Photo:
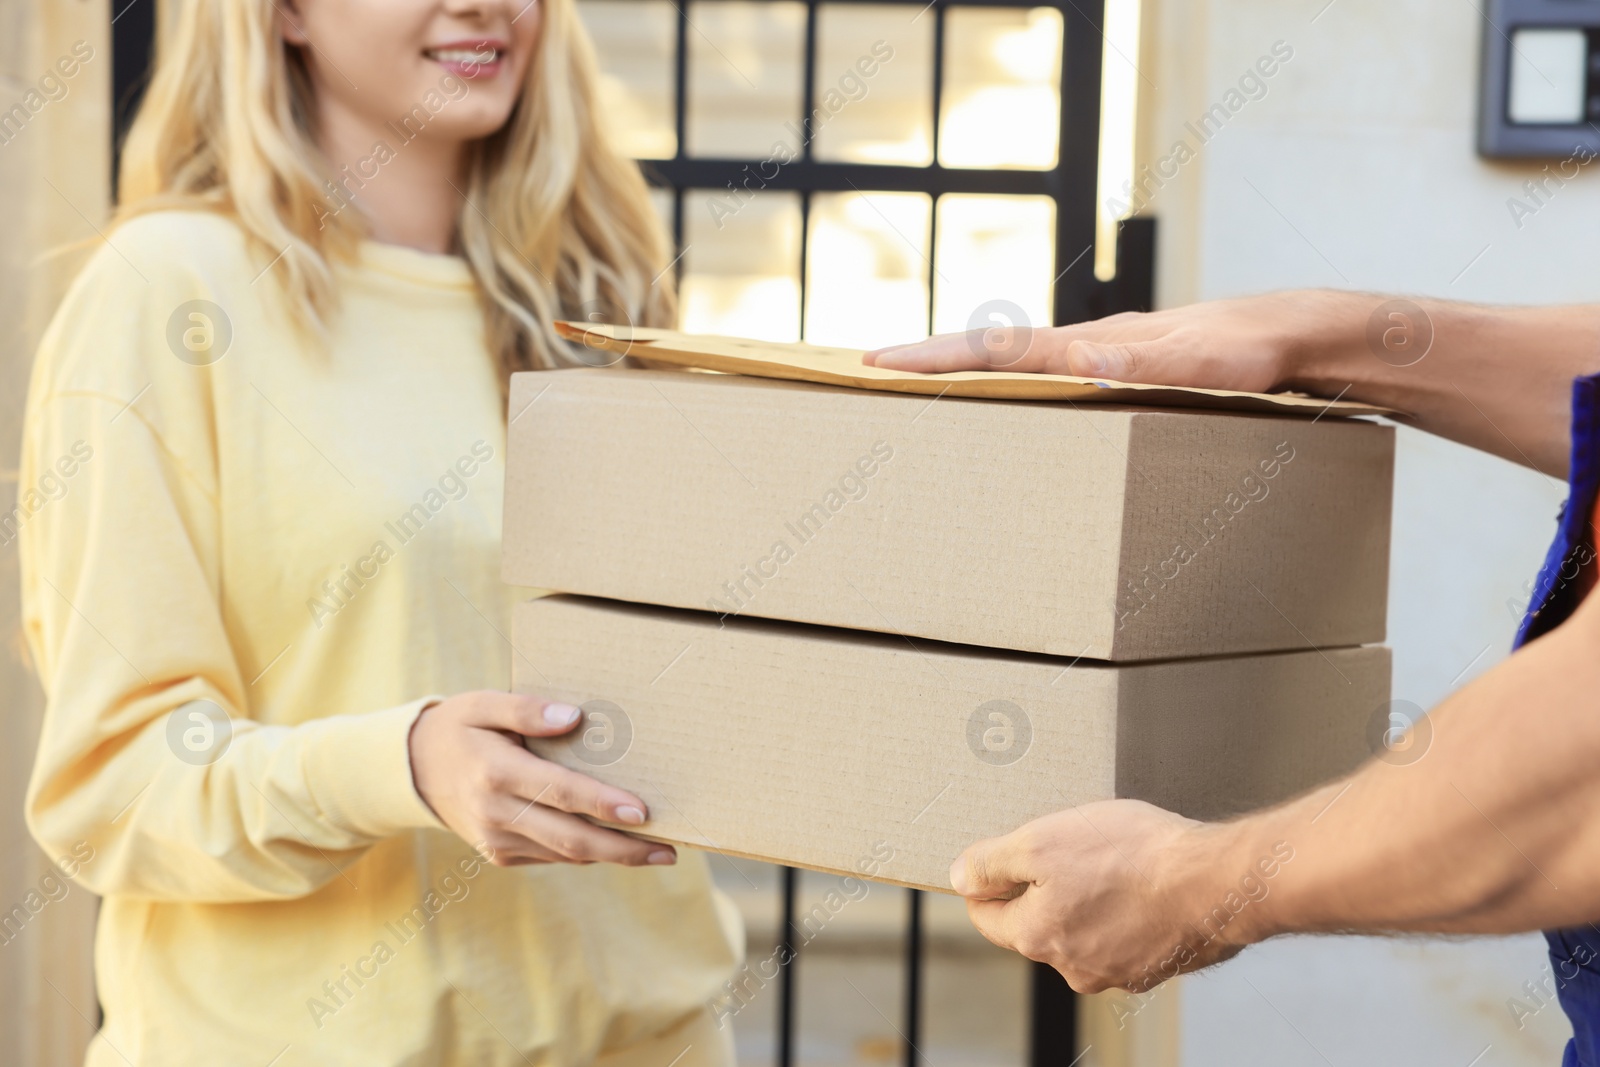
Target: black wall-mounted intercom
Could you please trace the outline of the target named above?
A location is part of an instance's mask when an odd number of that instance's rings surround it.
[[[1489,158],[1557,158],[1570,156],[1581,149],[1600,153],[1600,0],[1486,0],[1481,59],[1478,152]]]

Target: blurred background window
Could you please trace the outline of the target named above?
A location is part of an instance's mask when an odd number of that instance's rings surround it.
[[[818,7],[814,85],[838,90],[849,102],[818,131],[812,148],[816,159],[827,161],[925,166],[933,161],[932,143],[934,43],[935,17],[912,18],[915,13],[898,4],[828,4]],[[864,42],[872,43],[883,41],[892,59],[879,64],[870,80],[854,70]]]
[[[933,202],[926,194],[895,192],[814,193],[810,214],[805,319],[807,340],[818,344],[870,348],[892,344],[926,334],[929,300],[928,266],[933,252],[929,244]]]
[[[687,43],[687,143],[690,154],[704,158],[766,159],[775,143],[797,144],[796,136],[784,121],[797,117],[801,111],[806,17],[806,5],[788,0],[698,0],[687,4],[685,15],[691,28]]]
[[[1060,12],[1051,8],[952,7],[946,14],[945,91],[940,118],[940,163],[948,167],[1049,169],[1057,163],[1063,24]]]
[[[677,12],[670,0],[584,0],[583,17],[606,52],[601,58],[600,105],[619,150],[637,159],[670,159],[678,153],[674,108]]]
[[[725,334],[785,342],[801,339],[800,292],[801,205],[798,193],[762,192],[753,194],[738,210],[714,219],[705,211],[686,210],[680,291],[680,323],[688,332]],[[691,205],[716,194],[706,190],[687,190],[684,203]]]
[[[603,102],[621,145],[644,165],[681,256],[676,263],[684,330],[867,348],[982,326],[1019,315],[1033,326],[1079,321],[1150,306],[1153,269],[1153,219],[1129,217],[1123,186],[1133,178],[1137,94],[1138,0],[1057,1],[1034,4],[804,0],[578,0],[604,71]]]
[[[676,247],[683,330],[868,349],[1020,318],[1033,326],[1069,322],[1150,306],[1154,222],[1128,217],[1117,194],[1133,176],[1138,0],[1057,0],[1036,4],[814,0],[578,0],[604,72],[602,104],[624,150],[641,161]],[[717,880],[745,916],[751,969],[732,1005],[742,1065],[1066,1066],[1079,1054],[1072,993],[1053,972],[990,946],[972,930],[960,900],[713,855]],[[789,948],[799,954],[789,967],[772,965]]]
[[[934,288],[933,332],[946,333],[967,329],[972,310],[999,293],[1021,308],[1031,323],[1050,322],[1051,280],[1055,259],[1053,246],[1037,237],[1055,230],[1055,203],[1050,197],[958,194],[939,197],[935,257],[938,266]]]

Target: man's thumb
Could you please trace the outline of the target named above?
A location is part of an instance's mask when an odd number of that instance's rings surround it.
[[[1011,899],[1019,895],[1029,882],[1027,876],[1021,872],[1017,847],[1009,836],[977,842],[967,849],[953,864],[950,871],[951,885],[961,896],[977,900]]]

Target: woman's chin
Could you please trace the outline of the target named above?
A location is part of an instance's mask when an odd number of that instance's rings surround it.
[[[494,134],[504,127],[512,109],[508,106],[504,108],[484,109],[476,113],[468,114],[461,111],[451,114],[448,109],[436,117],[426,130],[426,136],[431,140],[443,143],[464,143],[481,140]]]

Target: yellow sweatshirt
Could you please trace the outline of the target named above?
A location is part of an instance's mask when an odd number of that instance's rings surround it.
[[[103,900],[96,940],[96,970],[105,1023],[88,1056],[89,1065],[562,1065],[672,1059],[684,1034],[682,1067],[723,1062],[725,1046],[704,1008],[731,973],[740,936],[699,855],[685,851],[676,868],[491,867],[437,821],[413,789],[407,751],[408,729],[427,697],[509,685],[509,610],[517,595],[498,581],[505,422],[474,284],[464,260],[371,243],[340,277],[344,303],[325,356],[298,341],[262,254],[251,253],[233,223],[205,213],[163,212],[120,226],[76,281],[43,340],[29,391],[17,511],[0,514],[0,541],[18,539],[26,637],[49,699],[28,801],[29,826],[43,847]]]

